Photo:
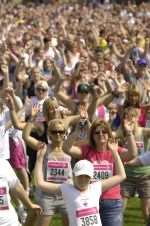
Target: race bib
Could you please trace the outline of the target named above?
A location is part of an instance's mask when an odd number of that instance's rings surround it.
[[[138,149],[138,153],[139,155],[143,153],[144,153],[144,142],[142,141],[136,141],[136,145]]]
[[[87,208],[79,210],[76,211],[77,223],[78,226],[99,226],[100,224],[99,219],[99,215],[98,211],[96,207],[92,207],[94,208]]]
[[[6,187],[0,187],[0,210],[8,210],[9,208],[8,202],[7,193]]]
[[[113,174],[113,166],[112,164],[107,162],[107,164],[103,165],[105,164],[94,164],[94,175],[93,180],[95,181],[103,179],[106,179],[112,176]]]
[[[47,181],[52,181],[58,183],[65,183],[63,182],[67,181],[69,174],[69,169],[68,162],[64,161],[48,161],[47,166]]]

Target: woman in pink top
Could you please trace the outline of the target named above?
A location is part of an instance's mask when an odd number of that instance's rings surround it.
[[[90,131],[89,144],[80,147],[74,146],[77,134],[77,131],[71,134],[69,138],[65,141],[64,150],[74,158],[82,159],[86,159],[92,162],[94,166],[94,181],[108,178],[114,175],[114,161],[111,152],[108,148],[108,140],[113,139],[112,132],[108,124],[103,120],[96,119],[92,124]],[[103,226],[123,226],[122,217],[122,202],[120,192],[120,186],[117,185],[103,193],[100,200],[100,214]],[[137,151],[135,141],[129,125],[126,120],[125,125],[126,131],[128,135],[128,150],[119,147],[118,152],[122,160],[123,161],[127,161],[137,155]]]

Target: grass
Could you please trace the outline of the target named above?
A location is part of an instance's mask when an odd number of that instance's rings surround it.
[[[124,220],[124,226],[145,226],[143,216],[142,218],[142,213],[140,207],[140,203],[138,198],[133,198],[129,200],[127,208],[125,213]],[[58,226],[62,225],[61,222],[60,216],[58,215],[59,216],[55,216],[51,225],[52,226]]]
[[[127,208],[125,214],[124,221],[124,223],[125,221],[124,226],[145,226],[143,216],[142,217],[142,212],[140,206],[140,202],[138,198],[133,198],[129,200]]]

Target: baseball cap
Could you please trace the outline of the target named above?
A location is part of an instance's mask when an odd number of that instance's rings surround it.
[[[138,65],[141,66],[147,66],[148,63],[146,58],[140,58],[137,62]]]
[[[89,93],[90,92],[90,88],[89,84],[83,83],[82,83],[78,85],[77,89],[77,93]]]
[[[75,176],[86,175],[90,177],[91,178],[93,177],[94,169],[93,165],[90,161],[86,160],[82,160],[78,161],[75,165],[73,169],[73,172]]]

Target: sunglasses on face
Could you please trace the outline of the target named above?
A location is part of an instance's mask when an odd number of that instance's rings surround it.
[[[55,135],[56,134],[60,133],[58,134],[64,134],[66,132],[63,130],[51,130],[50,133]]]
[[[108,133],[106,129],[100,129],[102,130],[98,130],[93,133],[97,134],[95,135],[104,134]]]
[[[40,87],[35,90],[45,92],[48,90],[44,88],[40,88]]]
[[[110,110],[111,115],[112,114],[116,114],[118,112],[114,110]]]

